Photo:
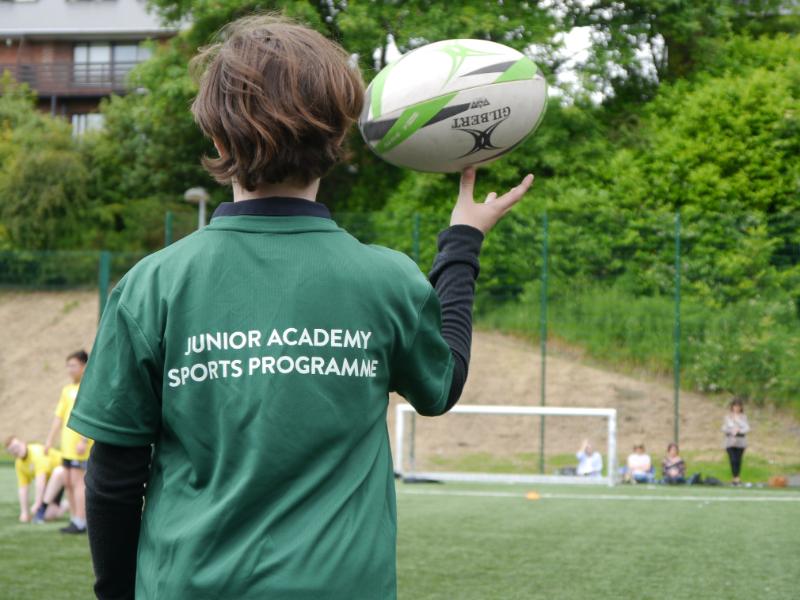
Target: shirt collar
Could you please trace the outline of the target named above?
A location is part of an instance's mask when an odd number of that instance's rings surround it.
[[[305,199],[292,197],[273,196],[233,202],[225,202],[219,205],[211,218],[233,216],[276,216],[280,217],[301,216],[306,216],[332,219],[329,209],[323,204]]]

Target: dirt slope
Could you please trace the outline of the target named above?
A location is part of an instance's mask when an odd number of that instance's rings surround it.
[[[15,433],[28,439],[43,440],[47,433],[62,386],[68,383],[64,367],[65,357],[76,350],[83,348],[89,350],[94,337],[98,311],[98,297],[96,292],[69,292],[0,292],[0,416],[0,438]]]
[[[652,454],[659,457],[673,436],[673,391],[669,382],[649,381],[599,369],[568,358],[548,355],[546,382],[547,404],[552,406],[609,407],[618,409],[618,447],[620,456],[625,456],[635,442],[644,442]],[[510,336],[492,332],[475,332],[469,378],[461,403],[472,404],[538,405],[540,400],[540,353],[529,343]],[[429,419],[417,417],[417,436],[418,456],[488,453],[496,455],[499,450],[509,454],[539,451],[539,422],[537,417],[478,417],[463,415],[449,415],[443,418]],[[696,459],[713,459],[720,456],[722,439],[720,429],[726,408],[725,401],[683,391],[681,395],[681,445],[684,450],[691,450]],[[800,453],[800,424],[786,412],[773,409],[748,407],[748,416],[753,429],[750,441],[752,451],[778,463],[796,463]],[[604,453],[606,441],[604,420],[589,418],[547,418],[546,437],[547,454],[573,453],[586,436]]]
[[[96,292],[0,292],[0,438],[12,432],[39,441],[46,435],[59,392],[65,382],[64,356],[81,347],[89,350],[95,333],[98,305]],[[657,455],[672,437],[673,394],[669,382],[647,381],[588,366],[575,359],[556,356],[548,358],[547,404],[557,406],[616,407],[619,412],[619,448],[622,456],[635,441],[643,441]],[[510,336],[489,332],[475,332],[470,377],[461,403],[485,404],[539,405],[539,354],[530,344]],[[437,419],[417,418],[418,455],[423,456],[470,454],[484,452],[491,454],[534,452],[538,447],[539,423],[537,418],[479,417],[452,415]],[[787,414],[775,410],[749,408],[748,412],[754,431],[750,441],[753,451],[778,462],[793,462],[800,456],[800,425]],[[681,446],[709,457],[719,456],[721,437],[719,431],[724,410],[720,402],[697,394],[682,393]],[[547,453],[574,452],[582,437],[591,437],[597,447],[604,450],[605,438],[603,424],[599,419],[550,418],[547,422]],[[393,427],[393,410],[388,425]]]

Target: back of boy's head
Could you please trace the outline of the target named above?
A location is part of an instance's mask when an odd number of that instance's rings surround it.
[[[88,354],[83,350],[79,350],[69,354],[66,358],[67,362],[74,359],[77,360],[84,365],[86,365],[88,361]]]
[[[253,16],[234,21],[221,31],[218,42],[201,50],[192,62],[192,69],[199,77],[199,91],[192,105],[192,112],[202,131],[219,145],[220,158],[203,158],[203,165],[217,181],[224,184],[235,182],[251,192],[266,184],[287,181],[305,185],[327,173],[343,156],[343,143],[346,132],[360,114],[364,100],[364,85],[360,74],[343,48],[313,30],[279,16]]]

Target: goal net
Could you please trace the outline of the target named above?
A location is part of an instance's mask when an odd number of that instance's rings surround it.
[[[405,481],[424,480],[462,482],[508,483],[557,483],[614,485],[617,471],[617,410],[610,408],[547,407],[488,405],[457,405],[446,415],[432,419],[420,417],[408,403],[400,402],[395,406],[394,423],[394,470]],[[603,467],[601,476],[583,476],[575,473],[576,453],[582,441],[590,438],[594,450],[601,452]],[[561,440],[561,453],[548,456],[546,470],[544,448],[545,418],[552,438],[569,439],[569,451]],[[555,439],[549,445],[559,445]]]

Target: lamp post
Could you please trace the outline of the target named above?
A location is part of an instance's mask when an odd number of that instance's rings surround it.
[[[206,205],[209,198],[208,192],[202,187],[194,187],[187,190],[184,194],[184,200],[194,204],[198,204],[199,208],[198,215],[198,229],[203,228],[206,224]]]

